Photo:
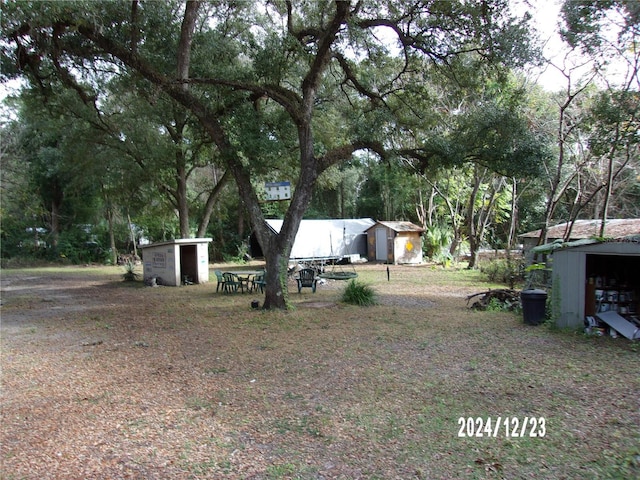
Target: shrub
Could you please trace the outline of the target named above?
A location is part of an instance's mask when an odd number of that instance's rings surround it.
[[[480,267],[481,272],[485,274],[489,281],[508,285],[513,289],[515,284],[524,282],[524,264],[522,260],[518,259],[497,259],[486,262],[483,262]]]
[[[425,256],[431,259],[435,259],[451,242],[453,235],[452,231],[446,227],[435,225],[431,225],[426,228],[423,237],[423,252]]]
[[[446,268],[450,267],[454,260],[453,256],[450,252],[443,250],[432,258],[432,260],[438,264]]]
[[[122,275],[123,280],[132,282],[136,281],[140,278],[140,274],[136,270],[136,264],[132,261],[127,261],[123,266],[125,271]]]
[[[342,296],[342,301],[346,303],[362,306],[376,305],[376,294],[372,287],[354,279],[350,280],[345,289]]]
[[[222,254],[225,262],[240,264],[242,265],[247,263],[251,258],[249,254],[249,246],[247,242],[243,240],[237,247],[237,252],[235,255],[231,255],[224,253]]]

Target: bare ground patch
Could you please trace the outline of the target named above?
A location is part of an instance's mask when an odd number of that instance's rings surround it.
[[[147,288],[120,283],[118,270],[44,272],[2,271],[2,438],[2,478],[178,478],[305,478],[314,479],[393,478],[633,478],[638,472],[640,433],[640,389],[637,348],[622,339],[595,338],[525,326],[519,317],[503,312],[471,312],[466,306],[466,295],[487,288],[464,272],[446,272],[428,267],[391,267],[391,281],[387,281],[384,265],[359,266],[360,279],[373,285],[382,301],[376,307],[352,307],[339,303],[340,281],[319,286],[316,294],[291,290],[292,312],[266,312],[249,307],[254,296],[215,294],[215,283],[179,288]],[[547,430],[545,438],[458,438],[458,418],[546,417]]]

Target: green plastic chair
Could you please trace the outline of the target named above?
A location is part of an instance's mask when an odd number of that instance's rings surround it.
[[[265,273],[264,271],[256,274],[253,278],[251,285],[251,290],[253,291],[257,291],[259,288],[261,293],[264,293],[264,289],[266,285],[265,277]]]
[[[308,268],[304,268],[299,271],[297,279],[298,288],[298,292],[301,293],[302,288],[307,287],[311,288],[313,293],[317,292],[316,291],[317,279],[316,274],[314,269]]]
[[[222,271],[218,270],[214,270],[214,274],[216,275],[217,281],[217,285],[216,292],[218,292],[222,287],[222,291],[225,291],[225,282]]]
[[[223,272],[224,286],[224,291],[228,293],[229,292],[237,292],[240,287],[243,293],[244,291],[244,287],[242,283],[238,279],[234,273],[228,272]]]

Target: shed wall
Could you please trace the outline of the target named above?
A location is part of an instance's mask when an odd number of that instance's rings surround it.
[[[394,263],[411,264],[417,264],[422,263],[422,238],[418,232],[407,232],[405,233],[398,233],[394,240]]]
[[[376,228],[371,228],[367,231],[368,247],[368,259],[371,261],[383,261],[393,264],[417,264],[422,263],[423,259],[422,252],[422,238],[419,232],[397,232],[390,228],[383,225],[376,225]],[[384,242],[381,246],[380,242]]]
[[[553,291],[552,296],[560,301],[551,300],[551,308],[558,327],[578,328],[584,326],[587,277],[587,256],[592,255],[615,258],[633,257],[632,268],[640,257],[640,244],[631,242],[604,242],[595,244],[558,250],[553,253]],[[625,266],[629,268],[628,261]],[[617,263],[610,260],[609,263]]]
[[[145,246],[143,250],[144,281],[148,281],[154,277],[158,279],[156,283],[167,286],[180,286],[185,275],[192,283],[207,283],[209,278],[208,263],[208,244],[212,239],[182,239]]]
[[[376,246],[375,229],[371,229],[367,231],[367,259],[370,261],[376,261]]]
[[[178,249],[178,245],[174,244],[160,244],[147,246],[143,251],[143,258],[144,278],[145,282],[154,277],[159,278],[158,283],[162,285],[175,286],[180,285],[180,270]]]
[[[197,243],[197,263],[198,267],[197,272],[197,283],[201,284],[209,282],[209,259],[208,242],[206,243]]]
[[[584,319],[586,265],[584,252],[567,250],[553,255],[553,298],[560,298],[559,305],[552,300],[551,305],[553,315],[557,320],[557,325],[562,328],[568,327],[570,328],[583,326]]]

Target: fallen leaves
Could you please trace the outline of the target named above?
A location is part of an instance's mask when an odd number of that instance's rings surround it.
[[[361,277],[369,280],[379,293],[380,305],[365,310],[338,303],[341,282],[328,282],[315,293],[290,294],[296,307],[292,312],[267,312],[251,309],[246,296],[215,295],[215,285],[147,288],[123,287],[118,275],[56,274],[55,282],[9,275],[15,290],[3,292],[2,359],[2,476],[31,479],[64,478],[257,478],[515,478],[545,473],[545,478],[572,478],[579,473],[597,476],[607,468],[633,469],[633,445],[637,445],[639,381],[633,366],[638,354],[607,338],[600,342],[523,327],[522,320],[508,313],[469,311],[464,301],[478,286],[459,277],[426,268],[394,267],[393,282],[387,282],[384,266],[359,266]],[[547,415],[549,434],[545,440],[457,439],[457,416]]]

